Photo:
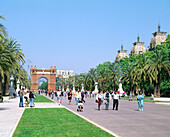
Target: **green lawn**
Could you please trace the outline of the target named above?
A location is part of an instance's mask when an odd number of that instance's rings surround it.
[[[160,101],[148,100],[144,100],[144,102],[151,102],[155,103],[153,102],[162,103],[170,103],[170,101]],[[129,98],[121,98],[121,100],[129,100]],[[137,101],[137,99],[132,99],[133,101]]]
[[[104,131],[85,120],[71,112],[64,108],[34,108],[30,109],[25,109],[25,110],[21,119],[14,133],[13,137],[24,137],[22,136],[29,137],[78,137],[109,137],[113,136]]]
[[[47,98],[41,95],[37,94],[36,95],[36,99],[34,99],[34,103],[50,103],[50,102],[54,103],[54,102]]]

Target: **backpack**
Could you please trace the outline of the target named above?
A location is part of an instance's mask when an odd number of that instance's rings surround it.
[[[109,98],[109,93],[106,93],[106,98]]]

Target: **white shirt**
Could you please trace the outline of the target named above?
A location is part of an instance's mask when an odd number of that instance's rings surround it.
[[[96,99],[97,100],[102,98],[102,95],[101,94],[97,94]]]
[[[115,99],[119,100],[119,94],[117,94],[113,93],[112,96],[113,94],[113,99]]]

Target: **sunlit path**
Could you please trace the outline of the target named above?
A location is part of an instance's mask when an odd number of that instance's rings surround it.
[[[152,103],[144,103],[144,112],[140,112],[138,111],[137,102],[135,101],[130,102],[121,100],[120,103],[119,111],[115,111],[111,110],[112,108],[112,101],[110,102],[110,106],[108,111],[105,110],[105,106],[103,104],[101,111],[97,111],[97,105],[95,102],[95,98],[84,98],[86,99],[86,103],[84,105],[84,112],[80,112],[78,113],[106,128],[124,137],[133,137],[131,136],[141,137],[145,136],[150,137],[154,137],[158,136],[169,137],[170,133],[169,127],[170,123],[170,109],[169,105],[158,104]],[[63,97],[62,105],[63,105],[72,110],[76,112],[77,107],[75,104],[74,98],[71,105],[68,105],[68,102],[67,97]],[[56,97],[55,99],[54,97],[54,101],[57,101]]]

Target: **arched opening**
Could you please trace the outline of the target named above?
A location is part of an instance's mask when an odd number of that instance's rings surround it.
[[[40,77],[38,80],[38,89],[41,90],[45,90],[43,91],[48,90],[48,85],[49,81],[48,78],[44,77]]]

